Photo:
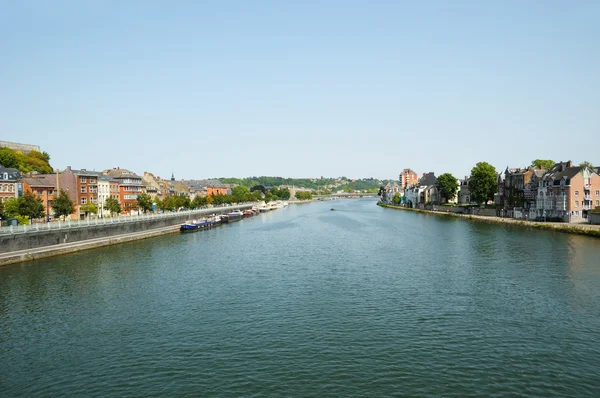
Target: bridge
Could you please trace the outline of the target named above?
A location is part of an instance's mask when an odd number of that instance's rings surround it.
[[[323,195],[313,195],[313,199],[316,200],[339,199],[337,198],[375,198],[379,196],[375,193],[333,193],[335,194]]]

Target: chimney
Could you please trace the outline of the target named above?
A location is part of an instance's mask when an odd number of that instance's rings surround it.
[[[567,160],[566,167],[572,167],[572,162],[570,159],[568,162]]]

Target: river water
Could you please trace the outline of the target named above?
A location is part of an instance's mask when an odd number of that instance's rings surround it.
[[[373,200],[362,199],[295,205],[234,224],[192,234],[167,236],[0,268],[0,396],[4,397],[245,396],[299,397],[474,396],[600,397],[600,240],[592,238],[378,208]]]

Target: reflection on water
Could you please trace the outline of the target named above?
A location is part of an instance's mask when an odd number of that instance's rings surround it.
[[[600,239],[383,209],[370,200],[349,200],[293,206],[209,231],[144,240],[0,269],[0,396],[29,396],[334,396],[600,396],[600,352]]]

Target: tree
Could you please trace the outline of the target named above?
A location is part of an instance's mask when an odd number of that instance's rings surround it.
[[[206,206],[208,203],[208,198],[197,195],[196,195],[192,201],[191,204],[191,208],[197,209]]]
[[[254,192],[258,190],[262,192],[264,194],[266,194],[267,190],[264,185],[254,185],[250,190],[250,192]]]
[[[394,195],[392,200],[393,204],[398,205],[401,203],[401,197],[399,193],[397,191]]]
[[[235,202],[239,203],[245,201],[247,198],[247,194],[251,193],[250,192],[248,188],[243,186],[237,186],[233,188],[232,189],[232,195],[234,199]]]
[[[263,199],[263,192],[260,190],[256,190],[252,192],[253,197],[254,201],[262,201]]]
[[[181,208],[185,208],[186,209],[190,208],[191,204],[189,197],[185,195],[176,195],[178,196],[174,196],[174,204],[177,209]]]
[[[4,209],[4,204],[2,200],[0,198],[0,219],[5,218]]]
[[[150,195],[146,193],[141,193],[143,194],[138,195],[137,200],[138,207],[145,213],[152,210],[153,208],[153,201]]]
[[[489,200],[493,200],[494,195],[497,191],[497,173],[495,168],[487,162],[478,162],[475,167],[472,168],[469,183],[469,188],[472,201],[480,204],[485,203]]]
[[[85,214],[86,219],[90,213],[98,213],[98,206],[94,203],[90,201],[90,202],[80,206],[80,211],[83,211]]]
[[[162,202],[159,197],[155,197],[153,200],[153,203],[156,204],[156,209],[159,210],[157,209],[162,209]]]
[[[103,208],[111,213],[111,215],[116,214],[114,213],[118,214],[122,212],[122,209],[120,204],[117,199],[110,197],[109,196],[104,203],[104,207]]]
[[[440,197],[443,198],[446,203],[450,200],[455,198],[459,188],[459,184],[456,178],[452,174],[448,173],[444,173],[437,177],[436,182],[436,186],[440,194]]]
[[[4,210],[6,217],[11,218],[13,218],[19,215],[19,203],[17,198],[10,198],[4,202]]]
[[[556,163],[555,161],[549,159],[545,160],[541,159],[537,159],[532,161],[531,166],[535,168],[540,168],[545,169],[547,170],[552,168]]]
[[[25,192],[25,194],[18,198],[11,198],[4,203],[4,212],[7,217],[13,217],[17,218],[19,217],[31,219],[40,218],[44,216],[44,208],[42,199],[31,192]]]
[[[54,198],[52,205],[53,210],[55,217],[59,218],[63,216],[65,217],[71,215],[75,210],[75,206],[73,202],[69,197],[65,190],[61,189],[59,193],[58,197]]]
[[[312,198],[312,193],[307,191],[300,191],[295,193],[297,194],[295,195],[298,200],[311,200]]]
[[[579,164],[580,167],[587,167],[593,169],[594,166],[593,166],[591,162],[587,161],[585,161]]]

